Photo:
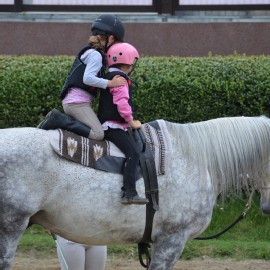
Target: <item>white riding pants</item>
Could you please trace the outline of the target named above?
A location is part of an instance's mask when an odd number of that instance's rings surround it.
[[[90,246],[73,242],[65,239],[57,235],[57,240],[63,254],[66,262],[68,266],[68,270],[105,270],[106,261],[107,257],[107,246]],[[59,251],[59,249],[57,246],[57,252],[61,268],[61,270],[67,270],[63,259]]]

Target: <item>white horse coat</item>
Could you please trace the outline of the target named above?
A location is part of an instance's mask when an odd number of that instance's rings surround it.
[[[122,175],[95,170],[60,158],[51,148],[47,131],[34,128],[1,129],[0,162],[1,169],[0,174],[0,269],[6,270],[10,268],[19,240],[30,220],[72,241],[95,245],[137,243],[141,240],[145,226],[145,206],[121,204],[120,194],[122,183]],[[232,191],[239,192],[242,187],[257,184],[262,196],[261,206],[265,213],[270,214],[270,184],[269,173],[270,135],[270,120],[265,117],[234,117],[217,119],[193,124],[178,124],[166,122],[172,145],[171,162],[166,174],[158,177],[159,185],[159,209],[154,216],[152,236],[153,244],[150,270],[171,270],[183,251],[186,241],[200,235],[210,223],[213,209],[218,195]],[[137,183],[138,193],[142,195],[144,191],[144,182],[140,179]]]

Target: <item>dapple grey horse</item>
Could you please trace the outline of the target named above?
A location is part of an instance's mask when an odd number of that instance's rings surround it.
[[[96,245],[137,243],[141,240],[145,225],[145,206],[131,205],[121,205],[120,192],[122,184],[122,175],[95,170],[61,158],[51,148],[47,131],[34,128],[12,128],[0,130],[0,180],[0,269],[5,270],[10,269],[20,237],[30,222],[39,224],[55,233],[73,241]],[[158,176],[159,186],[159,208],[154,217],[152,235],[152,258],[149,270],[171,270],[179,258],[187,241],[200,235],[210,223],[213,209],[219,195],[224,196],[230,192],[240,194],[243,189],[256,185],[261,194],[261,208],[264,213],[270,214],[270,169],[269,165],[270,143],[270,120],[263,116],[260,117],[227,117],[197,123],[181,124],[166,122],[167,127],[172,146],[170,163],[165,175]],[[144,181],[139,180],[136,187],[140,195],[144,192]]]

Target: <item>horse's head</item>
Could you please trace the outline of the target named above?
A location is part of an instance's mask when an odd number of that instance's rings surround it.
[[[258,188],[261,194],[261,208],[263,213],[267,215],[270,215],[270,177],[266,178],[262,181],[261,185],[258,186]]]

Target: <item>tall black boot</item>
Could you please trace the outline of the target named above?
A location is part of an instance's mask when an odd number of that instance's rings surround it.
[[[135,170],[130,169],[134,166],[136,167],[137,166],[132,163],[138,163],[137,161],[130,159],[126,161],[126,165],[123,174],[123,179],[124,187],[121,189],[123,190],[122,194],[121,203],[124,204],[146,204],[149,202],[147,198],[139,197],[139,196],[136,190],[136,187]]]
[[[38,126],[38,128],[47,130],[61,128],[65,130],[69,131],[84,137],[88,138],[91,129],[86,125],[79,121],[78,121],[71,117],[61,112],[56,109],[53,109],[52,111],[47,114],[43,122],[41,122]]]

